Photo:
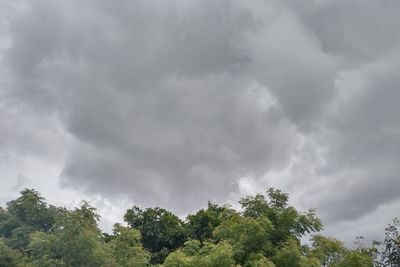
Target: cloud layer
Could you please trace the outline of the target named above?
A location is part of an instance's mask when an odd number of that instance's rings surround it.
[[[1,57],[0,144],[2,165],[11,160],[33,158],[61,165],[60,174],[61,186],[108,198],[126,197],[141,205],[162,205],[183,213],[202,206],[207,200],[228,201],[242,193],[260,191],[267,186],[279,186],[293,194],[295,203],[304,207],[317,207],[328,225],[360,220],[385,206],[400,200],[396,189],[400,186],[398,159],[400,155],[400,96],[398,71],[400,64],[399,2],[394,0],[382,1],[310,1],[301,4],[297,1],[181,1],[59,1],[3,2],[1,26]]]

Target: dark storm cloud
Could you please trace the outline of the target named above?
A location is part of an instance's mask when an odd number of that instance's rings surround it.
[[[133,192],[133,196],[141,200],[169,203],[185,199],[185,204],[177,203],[173,206],[194,205],[200,200],[204,200],[237,191],[236,179],[250,171],[260,173],[283,158],[290,147],[291,142],[284,142],[281,138],[285,136],[291,141],[293,133],[291,125],[282,121],[278,110],[265,114],[255,103],[259,93],[253,90],[243,91],[243,81],[222,75],[199,82],[173,81],[154,92],[141,92],[134,94],[143,103],[138,103],[133,99],[119,99],[119,104],[97,98],[97,102],[88,109],[78,110],[68,120],[70,132],[77,136],[88,145],[88,149],[83,149],[81,145],[71,155],[64,171],[64,175],[70,178],[88,182],[88,187],[103,191],[105,187],[113,193],[124,192]],[[230,91],[220,91],[224,87],[228,87]]]
[[[291,146],[294,128],[285,118],[279,106],[272,104],[273,96],[253,78],[239,72],[252,61],[240,45],[243,33],[254,30],[254,20],[249,9],[234,5],[230,1],[206,2],[201,1],[183,5],[161,2],[156,4],[147,2],[119,3],[98,2],[92,5],[78,5],[73,2],[59,4],[43,1],[31,5],[11,26],[13,43],[5,57],[15,77],[14,97],[39,110],[57,113],[65,124],[66,130],[76,138],[76,146],[70,149],[63,173],[64,184],[110,195],[126,193],[138,201],[150,204],[166,203],[177,208],[203,204],[207,199],[225,198],[238,190],[236,179],[250,172],[260,175],[269,168],[285,159]]]
[[[23,148],[28,152],[43,149],[45,135],[29,122],[42,121],[48,124],[40,130],[50,132],[61,129],[51,123],[56,119],[69,138],[62,176],[63,185],[110,197],[126,195],[140,204],[165,206],[181,211],[202,206],[208,199],[224,201],[240,191],[240,178],[250,176],[263,185],[286,184],[285,188],[293,193],[302,205],[320,208],[325,221],[353,220],[397,199],[399,167],[395,164],[400,152],[399,89],[399,33],[396,28],[399,23],[400,4],[395,1],[311,1],[301,4],[297,1],[216,1],[88,1],[28,1],[7,20],[6,35],[11,45],[2,53],[4,69],[2,94],[7,100],[1,116],[10,119],[10,111],[18,119],[25,120],[18,126],[33,130],[37,138],[28,143],[39,148]],[[8,147],[22,147],[24,137],[8,138]],[[12,124],[1,127],[1,137],[9,136]],[[286,173],[283,184],[273,173]],[[56,137],[46,145],[56,143]],[[266,173],[267,182],[261,178]]]

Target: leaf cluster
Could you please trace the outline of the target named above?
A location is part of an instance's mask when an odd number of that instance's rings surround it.
[[[159,207],[142,209],[136,205],[126,211],[124,218],[126,225],[115,223],[113,233],[103,233],[98,226],[100,217],[95,208],[83,200],[80,206],[72,210],[47,204],[46,200],[34,189],[24,189],[18,198],[7,203],[5,208],[0,208],[0,266],[43,267],[87,266],[128,267],[142,266],[189,267],[201,266],[210,267],[238,266],[249,267],[311,267],[316,266],[353,267],[388,266],[400,266],[399,220],[395,220],[386,230],[386,240],[381,244],[384,248],[381,252],[376,246],[365,247],[360,237],[357,249],[347,249],[339,240],[316,234],[322,229],[322,224],[314,210],[300,211],[289,205],[289,196],[278,189],[269,189],[263,194],[243,197],[239,202],[242,208],[239,212],[226,205],[222,206],[209,202],[206,208],[189,215],[184,220],[167,210]],[[309,245],[302,245],[301,241],[309,233],[313,234]]]

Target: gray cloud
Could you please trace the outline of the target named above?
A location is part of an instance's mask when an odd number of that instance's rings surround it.
[[[397,1],[393,0],[384,1],[372,0],[363,1],[359,0],[348,1],[344,0],[310,1],[306,3],[300,3],[299,1],[287,0],[286,3],[293,7],[299,18],[318,39],[323,50],[338,56],[344,61],[351,64],[357,64],[375,60],[391,51],[397,47],[400,39],[400,34],[397,27],[399,21],[398,14],[399,5]]]
[[[48,158],[61,149],[66,156],[61,174],[61,185],[110,198],[125,195],[141,205],[161,205],[182,212],[202,206],[208,200],[227,201],[241,192],[242,177],[251,177],[257,186],[278,185],[291,192],[298,205],[318,207],[325,222],[332,226],[339,221],[353,221],[397,200],[399,141],[400,126],[398,102],[399,36],[397,29],[400,5],[395,1],[312,1],[300,4],[296,1],[192,1],[188,2],[156,1],[113,2],[109,1],[50,1],[42,0],[23,4],[13,8],[2,27],[7,45],[2,50],[2,96],[1,116],[7,122],[0,129],[0,146],[15,150],[17,154]],[[20,134],[14,136],[10,133],[14,125]],[[54,149],[54,143],[64,148]]]
[[[359,88],[353,84],[354,95],[346,101],[337,104],[331,123],[327,128],[331,131],[325,138],[331,142],[326,171],[322,167],[322,173],[333,173],[339,170],[352,170],[356,173],[355,177],[345,177],[348,187],[338,194],[344,194],[344,198],[341,202],[351,203],[347,205],[351,212],[339,208],[338,213],[345,212],[347,218],[351,216],[356,217],[378,207],[380,205],[398,199],[397,189],[399,185],[399,167],[396,159],[400,156],[400,122],[398,116],[400,109],[398,103],[400,96],[398,85],[400,81],[396,71],[400,66],[399,55],[389,59],[385,59],[359,70]],[[346,79],[358,80],[350,75]],[[353,88],[343,88],[349,91]]]
[[[240,74],[240,69],[252,61],[240,45],[241,34],[254,28],[250,10],[222,1],[217,3],[196,2],[188,6],[177,6],[171,3],[155,5],[142,2],[110,5],[106,2],[82,7],[72,3],[65,3],[62,8],[46,2],[35,4],[11,25],[14,45],[7,51],[6,58],[16,78],[13,96],[36,108],[58,113],[66,129],[77,141],[77,146],[69,151],[63,174],[65,184],[111,195],[118,193],[130,194],[135,200],[150,204],[170,203],[176,208],[198,205],[208,199],[221,198],[238,191],[236,178],[249,172],[261,174],[276,163],[283,161],[290,148],[294,128],[285,118],[279,106],[267,104],[274,99],[266,89],[245,73]],[[40,26],[33,28],[22,27],[33,20]]]

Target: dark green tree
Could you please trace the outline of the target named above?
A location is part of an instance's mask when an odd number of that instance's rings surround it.
[[[18,267],[21,260],[21,255],[16,251],[10,248],[4,243],[2,239],[0,239],[0,267]]]
[[[226,217],[227,213],[234,213],[229,207],[225,206],[219,206],[208,201],[208,207],[206,210],[202,209],[193,215],[187,215],[187,221],[186,225],[188,229],[188,233],[190,238],[199,240],[202,245],[204,240],[212,239],[212,234],[215,228],[219,226]]]
[[[0,237],[7,238],[11,237],[12,233],[13,230],[21,226],[21,225],[15,216],[11,215],[7,210],[1,207],[0,208]]]
[[[143,210],[136,206],[131,209],[128,209],[124,217],[124,219],[132,229],[133,228],[139,230],[141,234],[141,238],[143,246],[152,253],[151,263],[161,263],[172,249],[173,250],[183,245],[187,238],[187,236],[183,221],[180,220],[177,216],[166,210],[161,208],[150,208]]]
[[[36,190],[30,189],[24,189],[21,193],[20,197],[14,200],[7,203],[7,210],[11,215],[15,217],[20,224],[31,227],[36,230],[43,231],[49,231],[53,225],[55,220],[54,215],[49,208],[45,200]]]
[[[400,220],[396,218],[393,221],[393,223],[388,225],[388,226],[385,230],[385,239],[383,243],[382,261],[387,265],[385,266],[400,266],[400,232],[399,234],[400,226]]]
[[[22,251],[26,248],[29,243],[30,239],[30,235],[34,230],[35,229],[29,226],[20,226],[22,227],[15,228],[12,232],[11,236],[6,241],[7,245],[12,248],[15,249]]]

